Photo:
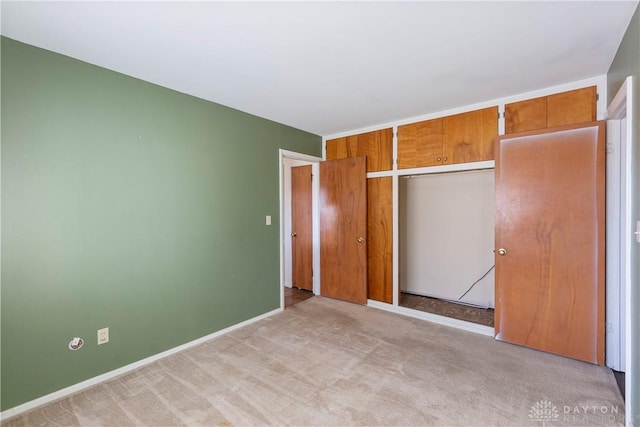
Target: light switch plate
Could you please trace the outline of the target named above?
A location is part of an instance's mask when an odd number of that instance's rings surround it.
[[[269,225],[267,226],[271,225],[271,215],[266,215],[266,225]]]

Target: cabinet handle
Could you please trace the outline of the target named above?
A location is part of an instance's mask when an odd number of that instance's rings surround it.
[[[442,161],[442,157],[437,157],[437,161],[440,162]]]
[[[449,158],[445,156],[444,158],[443,156],[443,161],[447,161],[448,159]]]

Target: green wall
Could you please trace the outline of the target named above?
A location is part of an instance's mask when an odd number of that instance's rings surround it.
[[[633,175],[632,180],[632,221],[640,220],[640,112],[638,106],[640,106],[640,8],[637,6],[634,14],[609,70],[607,75],[608,101],[612,100],[627,76],[633,75],[635,80],[635,125],[634,130],[635,138],[633,147],[632,162]],[[630,323],[632,342],[632,356],[630,361],[632,365],[633,374],[627,373],[626,380],[634,387],[635,397],[632,401],[629,395],[625,404],[630,407],[635,425],[640,424],[640,310],[637,309],[640,305],[640,251],[637,244],[632,244],[631,248],[632,256],[632,293],[627,297],[631,300],[632,316]]]
[[[187,342],[279,307],[279,148],[320,156],[321,137],[2,37],[1,111],[2,165],[1,409],[5,410],[57,390]],[[97,347],[96,329],[110,327],[110,343]],[[86,347],[72,353],[66,346],[75,335],[86,339]],[[274,225],[265,227],[265,215],[272,215]]]

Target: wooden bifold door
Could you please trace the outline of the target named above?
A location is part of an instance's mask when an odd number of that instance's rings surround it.
[[[604,364],[604,255],[605,139],[604,121],[499,137],[496,153],[496,293],[495,330],[497,339],[597,364]]]

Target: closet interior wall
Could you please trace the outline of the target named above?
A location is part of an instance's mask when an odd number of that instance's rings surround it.
[[[400,179],[399,197],[400,288],[402,292],[487,308],[494,308],[494,290],[493,255],[495,230],[494,223],[494,170],[482,170],[405,176]]]

